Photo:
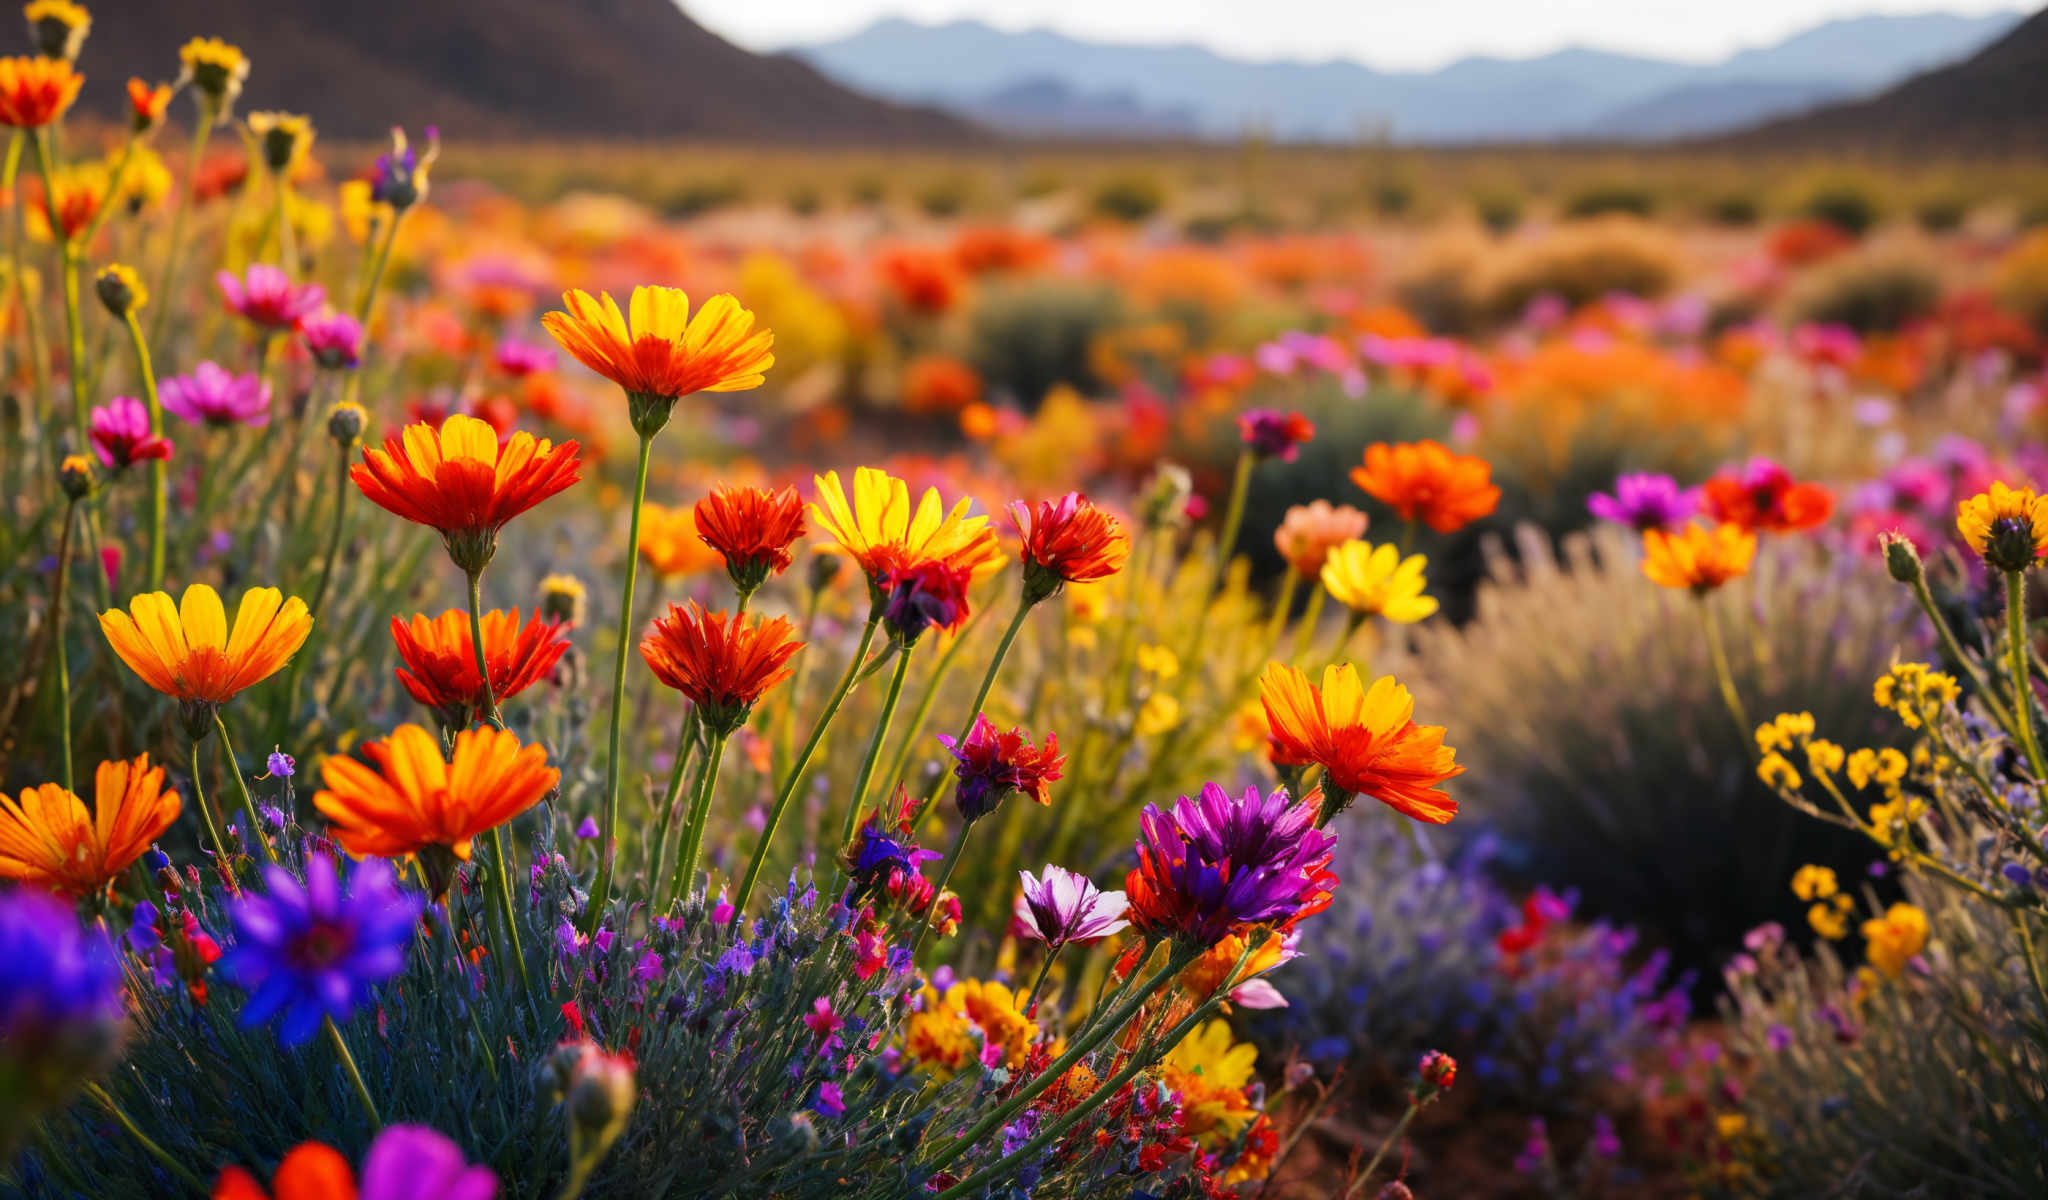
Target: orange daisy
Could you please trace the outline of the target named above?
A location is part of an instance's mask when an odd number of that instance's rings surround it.
[[[1664,587],[1689,589],[1700,595],[1748,573],[1758,544],[1755,532],[1735,524],[1720,524],[1708,527],[1693,521],[1677,534],[1654,528],[1643,533],[1643,572],[1650,580]]]
[[[62,116],[75,100],[84,79],[66,59],[18,56],[0,59],[0,124],[23,129],[41,128]]]
[[[17,804],[0,792],[0,877],[77,898],[101,892],[130,865],[175,821],[182,808],[177,791],[164,789],[165,770],[151,767],[146,753],[133,759],[102,762],[97,770],[94,812],[89,815],[79,796],[54,783],[23,791]]]
[[[857,470],[850,502],[835,471],[814,478],[818,500],[811,505],[811,516],[822,531],[859,564],[873,589],[874,581],[888,573],[930,560],[979,575],[1000,565],[1006,557],[986,516],[967,516],[970,498],[963,498],[947,511],[936,488],[927,489],[913,510],[906,481],[878,469],[864,467]]]
[[[1390,506],[1404,521],[1422,520],[1438,533],[1449,534],[1496,511],[1501,490],[1490,482],[1490,465],[1482,458],[1454,453],[1436,441],[1426,440],[1400,444],[1374,443],[1365,449],[1363,466],[1352,469],[1351,478],[1362,490]]]
[[[719,735],[728,734],[744,723],[753,706],[768,689],[793,673],[786,663],[805,644],[796,639],[794,626],[784,618],[747,618],[722,612],[708,613],[693,601],[681,606],[672,604],[640,643],[641,654],[662,683],[683,693],[698,707],[704,721]]]
[[[695,505],[694,518],[701,539],[722,557],[735,584],[742,593],[753,592],[771,573],[780,574],[794,561],[790,547],[807,532],[802,502],[794,486],[775,491],[753,486],[719,487]]]
[[[1370,523],[1366,514],[1350,506],[1335,506],[1319,498],[1307,506],[1290,506],[1274,536],[1275,547],[1300,579],[1317,580],[1332,552],[1344,544],[1361,538]]]
[[[522,746],[515,734],[485,726],[457,732],[452,758],[444,757],[438,737],[418,725],[404,724],[385,739],[366,743],[361,751],[367,763],[345,755],[330,756],[320,764],[324,786],[313,798],[314,807],[331,821],[334,838],[352,855],[390,857],[420,855],[437,898],[445,893],[456,862],[470,859],[472,839],[513,819],[542,800],[558,784],[560,772],[546,765],[546,750],[538,744]]]
[[[276,672],[303,644],[314,622],[303,600],[286,597],[276,588],[254,588],[243,594],[230,628],[220,596],[209,585],[193,584],[175,605],[168,593],[156,592],[134,596],[127,611],[113,609],[99,615],[100,626],[116,654],[152,688],[185,704],[202,708],[200,729],[214,707]]]
[[[725,559],[700,536],[694,509],[648,502],[643,505],[637,550],[640,557],[660,578],[672,579],[723,566]]]
[[[557,445],[524,432],[514,432],[502,446],[493,427],[475,417],[460,414],[449,416],[438,429],[421,421],[387,438],[382,449],[366,448],[363,461],[351,467],[350,477],[369,500],[405,519],[438,529],[455,563],[469,574],[480,572],[494,553],[497,532],[507,521],[579,481],[578,444],[572,441]]]
[[[468,610],[451,608],[433,619],[416,613],[409,623],[393,617],[391,631],[404,666],[395,671],[400,682],[415,699],[433,709],[445,726],[462,728],[481,718],[488,703],[477,668]],[[480,617],[492,696],[501,703],[544,678],[571,645],[560,625],[535,616],[522,627],[518,608],[511,611],[491,610]]]
[[[754,329],[755,316],[728,293],[711,297],[692,318],[687,294],[678,288],[639,286],[632,292],[627,319],[607,292],[600,301],[582,290],[567,291],[562,298],[567,312],[549,312],[542,322],[562,347],[589,368],[611,380],[628,393],[636,432],[649,438],[665,424],[676,399],[700,391],[739,391],[759,387],[773,362],[773,331]]]
[[[1381,677],[1367,690],[1352,664],[1326,667],[1320,690],[1299,669],[1278,662],[1268,664],[1261,678],[1261,701],[1268,719],[1272,760],[1279,766],[1321,765],[1327,797],[1321,818],[1325,823],[1358,795],[1368,795],[1417,820],[1440,824],[1449,822],[1457,812],[1457,803],[1438,789],[1442,783],[1464,772],[1454,761],[1454,749],[1443,744],[1444,727],[1419,725],[1413,721],[1413,695],[1391,677]]]

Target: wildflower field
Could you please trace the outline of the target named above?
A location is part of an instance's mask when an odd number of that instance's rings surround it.
[[[99,63],[79,4],[35,0],[0,72],[0,444],[0,1196],[248,1200],[1206,1198],[2048,1196],[2048,739],[2037,568],[2048,553],[2048,178],[2022,165],[1916,173],[1695,162],[1632,192],[1611,163],[1235,150],[955,163],[690,150],[524,153],[396,130],[384,147],[323,146],[311,116],[261,110],[262,74],[220,29],[143,63]],[[122,79],[126,124],[84,120],[77,97]]]

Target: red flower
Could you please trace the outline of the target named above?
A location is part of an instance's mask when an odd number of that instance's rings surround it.
[[[433,619],[416,613],[409,623],[393,617],[391,631],[404,666],[395,671],[400,682],[415,699],[435,710],[442,722],[452,728],[466,727],[485,713],[485,695],[476,664],[469,615],[464,609],[449,609]],[[543,621],[537,614],[521,628],[518,608],[508,613],[497,609],[481,615],[485,654],[494,697],[501,703],[546,677],[571,645],[558,623]]]
[[[736,586],[744,593],[757,589],[769,574],[785,571],[794,560],[790,547],[807,532],[802,502],[794,487],[785,487],[779,492],[752,486],[720,487],[698,502],[694,510],[695,525],[702,541],[721,555]]]
[[[692,600],[682,607],[672,604],[640,643],[641,655],[664,685],[677,689],[697,705],[705,722],[720,735],[727,735],[744,723],[753,706],[768,689],[793,673],[786,664],[803,645],[790,622],[781,617],[748,619],[723,612],[707,613]]]
[[[1050,595],[1065,583],[1095,581],[1115,574],[1123,568],[1129,552],[1129,541],[1116,518],[1074,491],[1056,499],[1042,502],[1035,511],[1022,501],[1012,505],[1013,519],[1024,540],[1023,552],[1027,594],[1036,600]]]
[[[400,517],[438,529],[457,565],[470,574],[481,570],[494,552],[497,531],[509,520],[578,482],[578,444],[572,441],[557,445],[522,431],[515,433],[501,446],[493,426],[472,416],[450,415],[437,430],[424,423],[411,425],[387,438],[382,449],[366,449],[364,460],[351,468],[350,477],[368,499]]]
[[[1825,487],[1810,483],[1796,483],[1784,468],[1768,458],[1754,458],[1740,470],[1721,473],[1703,485],[1703,510],[1716,521],[1759,532],[1795,532],[1814,528],[1827,522],[1833,511],[1833,496]]]

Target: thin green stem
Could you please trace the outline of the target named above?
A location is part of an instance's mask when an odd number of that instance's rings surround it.
[[[1045,962],[1038,972],[1022,1006],[1022,1012],[1030,1013],[1043,985],[1048,977],[1054,964],[1066,945],[1062,943],[1049,947]]]
[[[482,571],[478,569],[467,573],[467,599],[474,661],[481,682],[483,718],[501,731],[506,727],[496,700],[494,685],[490,677],[481,619],[480,579]]]
[[[316,582],[308,607],[310,614],[317,618],[329,588],[344,531],[347,499],[350,490],[350,447],[344,446],[339,449],[335,487],[334,509],[320,574]]]
[[[709,748],[685,829],[683,845],[679,851],[674,879],[673,894],[678,900],[689,896],[687,888],[700,856],[710,803],[728,736],[711,731]]]
[[[884,795],[890,795],[901,782],[916,743],[921,737],[941,687],[959,658],[973,628],[985,613],[985,609],[975,613],[946,648],[924,688],[888,768],[881,776]]]
[[[871,615],[844,672],[809,734],[804,745],[793,761],[767,817],[760,839],[751,858],[734,902],[736,911],[744,911],[764,866],[768,851],[787,808],[803,781],[808,765],[856,680],[880,622],[880,614]]]
[[[1027,593],[1020,597],[1018,605],[997,646],[980,682],[957,740],[963,742],[970,736],[977,720],[982,713],[995,681],[1026,619],[1035,605]],[[919,823],[931,812],[952,786],[950,776],[936,787],[917,812],[914,820]]]
[[[809,665],[809,655],[799,654],[786,694],[786,701],[779,714],[779,760],[786,768],[792,759],[795,751],[795,713],[801,699]],[[807,591],[800,635],[801,642],[808,646],[811,642],[824,591],[823,587],[812,587]]]
[[[1698,607],[1701,615],[1713,668],[1724,704],[1738,727],[1739,735],[1753,758],[1758,752],[1753,735],[1755,726],[1751,723],[1735,683],[1726,652],[1719,622],[1709,597],[1703,594],[1698,597]]]
[[[931,928],[935,916],[942,903],[945,891],[960,860],[968,837],[975,822],[964,819],[948,851],[917,931],[910,944],[910,957],[913,962]]]
[[[695,758],[701,723],[698,709],[693,704],[688,711],[674,757],[671,774],[658,815],[659,826],[648,862],[647,873],[650,883],[664,877],[661,869],[675,821],[676,810],[689,766]]]
[[[585,933],[594,932],[609,901],[616,855],[616,838],[623,771],[623,729],[626,671],[632,647],[634,596],[639,558],[638,549],[653,435],[640,435],[626,555],[624,582],[617,631],[617,642],[611,697],[605,803],[600,838],[600,865],[590,896]]]
[[[50,618],[57,672],[57,701],[60,719],[61,756],[64,786],[67,791],[76,792],[72,740],[70,689],[66,635],[68,578],[71,572],[72,538],[77,502],[67,498],[53,582]]]
[[[227,870],[232,859],[213,806],[205,792],[201,779],[200,741],[196,738],[192,742],[190,761],[191,780],[197,807],[222,868]]]
[[[359,324],[367,331],[374,306],[395,242],[399,226],[407,210],[395,210],[375,257],[370,275],[365,283],[356,307],[356,317]]]
[[[145,590],[161,590],[165,570],[165,532],[168,462],[160,458],[150,462],[149,542]],[[152,359],[139,319],[132,307],[123,315],[135,357],[149,417],[151,434],[160,437],[164,432],[164,421]]]
[[[1979,669],[1975,659],[1966,653],[1936,604],[1923,571],[1912,580],[1911,589],[1923,612],[1932,626],[1947,658],[1969,677],[1978,695],[1999,726],[2010,729],[2012,721],[1995,689]]]
[[[843,825],[841,843],[850,841],[866,801],[870,785],[905,685],[913,647],[906,644],[898,650],[896,667],[892,673],[880,713],[876,718],[869,742],[854,780]]]
[[[1412,1100],[1397,1124],[1380,1146],[1373,1157],[1345,1194],[1345,1200],[1359,1196],[1391,1147],[1398,1145],[1422,1105]]]
[[[1286,620],[1290,614],[1300,581],[1300,575],[1290,564],[1286,569],[1266,630],[1264,642],[1270,648],[1268,652],[1269,657],[1276,652],[1284,631]]]
[[[374,1131],[381,1132],[384,1126],[377,1107],[366,1085],[355,1060],[346,1042],[331,1016],[323,1017],[323,1025],[347,1075],[356,1090]]]
[[[180,1161],[147,1136],[130,1116],[122,1110],[109,1093],[97,1082],[85,1084],[84,1092],[97,1103],[153,1158],[167,1171],[201,1197],[209,1195],[209,1191],[204,1182]]]
[[[501,825],[492,828],[491,835],[498,885],[496,898],[506,927],[509,945],[509,952],[515,963],[523,991],[529,995],[533,993],[527,965],[524,958],[522,941],[516,923],[513,893],[511,883],[513,871],[503,835],[504,829]]]
[[[2026,626],[2024,614],[2025,585],[2023,572],[2007,571],[2005,577],[2007,634],[2014,731],[2036,780],[2048,779],[2048,768],[2044,768],[2043,753],[2033,726],[2033,697],[2028,663]]]
[[[1329,592],[1317,580],[1298,626],[1289,661],[1299,660],[1306,652],[1320,622]]]
[[[173,216],[163,267],[152,295],[158,298],[158,314],[151,327],[149,340],[154,344],[161,341],[169,311],[175,306],[174,293],[182,263],[183,242],[191,211],[196,206],[198,181],[206,143],[214,124],[210,112],[202,102],[197,116],[187,164],[185,186],[180,204]]]
[[[213,714],[215,726],[222,746],[224,765],[233,781],[250,825],[250,835],[261,848],[266,859],[274,866],[279,862],[276,852],[262,831],[257,810],[236,756],[227,726],[216,706]]]
[[[80,252],[76,242],[65,233],[59,219],[49,132],[46,126],[34,132],[31,142],[44,185],[44,201],[52,239],[59,244],[66,314],[68,374],[72,396],[77,452],[83,453],[89,444],[88,396],[86,391],[85,352],[78,277]]]

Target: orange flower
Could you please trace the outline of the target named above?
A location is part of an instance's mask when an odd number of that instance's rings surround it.
[[[903,405],[906,411],[919,414],[938,414],[959,412],[981,399],[983,382],[971,366],[957,359],[941,355],[927,354],[912,359],[905,369],[902,390]]]
[[[681,692],[697,705],[705,722],[721,736],[738,729],[765,691],[792,673],[786,664],[804,644],[795,638],[795,629],[785,618],[755,618],[750,622],[742,615],[707,613],[693,601],[684,606],[671,604],[665,617],[658,618],[639,646],[643,657],[662,683]]]
[[[127,94],[131,107],[131,123],[133,130],[139,133],[153,129],[162,122],[174,92],[169,85],[151,85],[137,77],[131,77],[127,83]]]
[[[961,296],[963,282],[953,264],[943,253],[910,248],[898,248],[883,253],[878,262],[878,272],[903,307],[918,315],[940,315],[951,309]]]
[[[349,476],[369,500],[405,519],[439,530],[453,560],[467,573],[479,573],[494,553],[497,532],[507,521],[579,481],[578,444],[572,441],[559,445],[516,431],[502,447],[490,424],[459,413],[448,417],[437,430],[425,423],[413,424],[387,438],[382,449],[369,448]]]
[[[757,589],[770,573],[780,574],[794,562],[790,546],[806,532],[803,504],[794,486],[777,492],[753,486],[719,487],[695,505],[694,518],[701,540],[722,557],[737,588],[744,593]]]
[[[332,822],[334,838],[352,855],[390,857],[421,855],[436,897],[444,895],[457,860],[469,860],[471,839],[509,821],[541,801],[558,783],[560,771],[546,766],[546,751],[538,744],[523,746],[511,732],[482,726],[457,733],[452,759],[444,757],[437,737],[418,725],[404,724],[385,739],[367,743],[361,750],[368,763],[343,755],[330,756],[320,764],[324,788],[314,795],[313,806]]]
[[[1375,443],[1364,450],[1364,466],[1352,469],[1351,478],[1362,490],[1392,507],[1403,520],[1422,520],[1439,533],[1448,534],[1495,511],[1501,490],[1490,482],[1490,466],[1484,459],[1455,453],[1433,440],[1399,444]]]
[[[1464,772],[1454,761],[1455,750],[1443,744],[1444,728],[1414,723],[1412,694],[1391,677],[1381,677],[1367,690],[1351,664],[1326,667],[1320,690],[1299,669],[1278,662],[1268,664],[1261,678],[1261,700],[1268,719],[1272,760],[1281,766],[1321,765],[1327,797],[1321,818],[1325,823],[1359,794],[1370,796],[1415,819],[1440,824],[1449,822],[1457,812],[1457,803],[1438,789],[1440,784]]]
[[[1643,571],[1650,580],[1665,587],[1689,589],[1703,595],[1748,572],[1756,550],[1756,533],[1735,524],[1719,524],[1710,528],[1693,521],[1676,534],[1653,528],[1643,533],[1644,558]]]
[[[640,534],[637,549],[639,556],[661,578],[676,578],[724,565],[723,557],[701,538],[693,509],[647,502],[643,504]]]
[[[182,809],[178,793],[164,790],[165,770],[160,766],[152,769],[146,753],[134,759],[102,762],[96,774],[95,814],[89,815],[80,797],[54,783],[23,791],[17,804],[0,792],[0,877],[80,898],[103,891],[172,824]]]
[[[466,609],[449,609],[434,619],[416,613],[409,623],[393,617],[390,628],[404,666],[394,672],[413,698],[435,710],[444,725],[461,729],[484,715],[486,701],[481,677],[477,671],[469,615]],[[509,613],[493,609],[480,617],[493,697],[501,703],[542,679],[571,645],[558,624],[544,621],[536,614],[522,629],[518,608]]]
[[[1825,487],[1810,483],[1796,483],[1784,468],[1766,458],[1751,459],[1741,470],[1724,472],[1707,481],[1702,488],[1702,511],[1713,520],[1760,532],[1794,532],[1814,528],[1825,523],[1833,513],[1833,496]]]
[[[932,560],[979,575],[1006,559],[986,516],[966,516],[971,499],[963,498],[947,511],[936,488],[927,489],[913,511],[906,482],[881,470],[863,467],[856,472],[850,502],[835,471],[814,478],[818,495],[809,512],[819,528],[858,563],[871,584],[883,574]]]
[[[1129,539],[1114,516],[1073,491],[1055,500],[1043,501],[1035,511],[1022,501],[1012,505],[1012,516],[1024,540],[1023,551],[1027,596],[1036,601],[1052,594],[1067,582],[1092,582],[1115,574],[1123,568],[1129,552]]]
[[[34,236],[67,242],[76,238],[92,225],[105,199],[111,176],[102,164],[89,162],[56,169],[50,181],[51,202],[44,199],[42,179],[32,180],[24,192],[30,231]],[[54,234],[50,220],[53,208],[55,217]]]
[[[676,399],[700,391],[736,391],[757,388],[773,363],[771,330],[754,331],[755,316],[727,293],[714,296],[691,318],[687,293],[675,288],[636,286],[629,301],[630,323],[607,292],[601,302],[580,289],[563,294],[565,312],[549,312],[542,322],[562,347],[589,368],[611,380],[628,393],[636,431],[649,438],[665,424]]]
[[[75,100],[83,80],[66,59],[18,57],[0,58],[0,125],[26,129],[41,128],[62,116]]]
[[[1336,547],[1361,538],[1369,523],[1367,515],[1352,506],[1332,506],[1328,501],[1319,499],[1308,505],[1290,507],[1274,536],[1275,547],[1299,577],[1310,580],[1318,579],[1330,554]]]
[[[266,1192],[254,1176],[241,1167],[228,1167],[222,1171],[214,1187],[211,1200],[357,1200],[358,1193],[355,1176],[345,1158],[337,1151],[323,1143],[305,1142],[288,1152],[280,1162],[272,1179],[272,1191]]]
[[[276,672],[305,641],[313,622],[304,602],[272,588],[254,588],[243,594],[231,629],[219,596],[209,585],[197,584],[188,587],[177,604],[163,591],[134,596],[127,612],[115,608],[99,615],[100,626],[117,655],[153,689],[187,704],[209,709],[200,716],[211,718],[210,709]]]

